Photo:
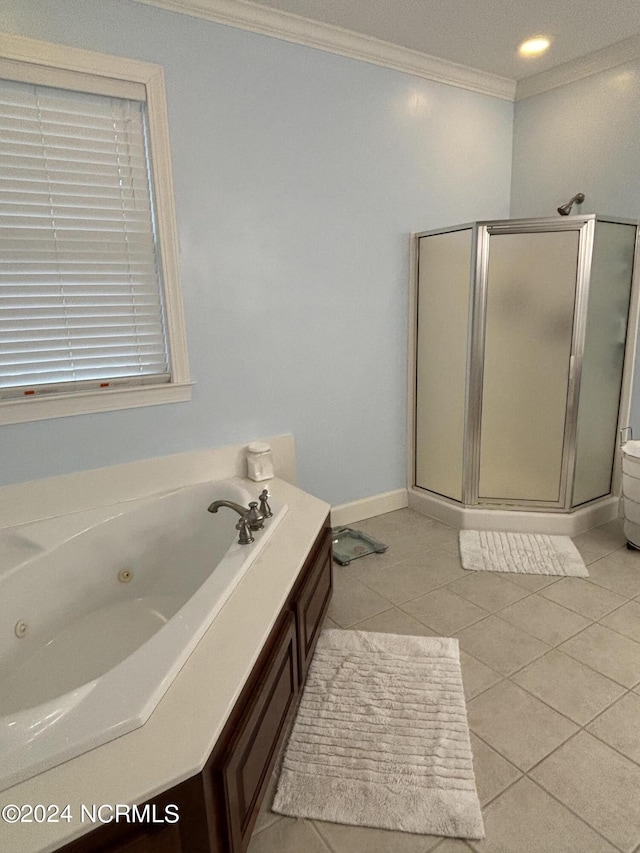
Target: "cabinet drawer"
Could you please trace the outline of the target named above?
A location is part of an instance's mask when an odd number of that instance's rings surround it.
[[[269,778],[285,729],[285,724],[298,692],[298,673],[297,648],[294,615],[289,613],[245,711],[240,719],[222,771],[227,809],[227,824],[230,849],[237,853],[246,849],[257,812],[257,808]]]

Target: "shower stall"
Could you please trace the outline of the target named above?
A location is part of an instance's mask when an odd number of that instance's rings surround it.
[[[458,526],[574,533],[617,516],[616,448],[621,417],[627,419],[637,323],[633,279],[638,227],[633,221],[593,215],[480,222],[415,234],[412,336],[410,351],[410,506]]]

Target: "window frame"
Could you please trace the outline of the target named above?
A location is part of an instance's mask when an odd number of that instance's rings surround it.
[[[116,385],[110,388],[56,392],[0,401],[0,424],[18,423],[52,418],[186,401],[191,399],[192,382],[190,378],[183,305],[179,277],[177,236],[163,67],[156,64],[59,45],[23,37],[0,33],[0,77],[17,80],[28,78],[29,68],[50,69],[56,73],[73,71],[71,91],[83,91],[78,87],[79,75],[86,75],[90,92],[90,78],[102,77],[107,86],[109,80],[143,85],[145,89],[150,171],[153,192],[158,254],[161,266],[167,342],[171,378],[168,383],[139,385]]]

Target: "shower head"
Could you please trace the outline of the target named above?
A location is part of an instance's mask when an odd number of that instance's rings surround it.
[[[585,197],[584,193],[577,193],[571,200],[564,205],[557,208],[557,212],[561,215],[566,216],[570,214],[572,207],[574,203],[581,204],[585,201]]]

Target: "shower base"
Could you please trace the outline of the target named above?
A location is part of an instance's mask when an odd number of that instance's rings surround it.
[[[541,533],[556,535],[576,536],[592,528],[615,519],[621,515],[619,496],[611,495],[597,500],[569,512],[529,511],[480,507],[465,507],[454,502],[417,488],[408,488],[408,506],[414,510],[458,529],[497,530],[506,532]]]

